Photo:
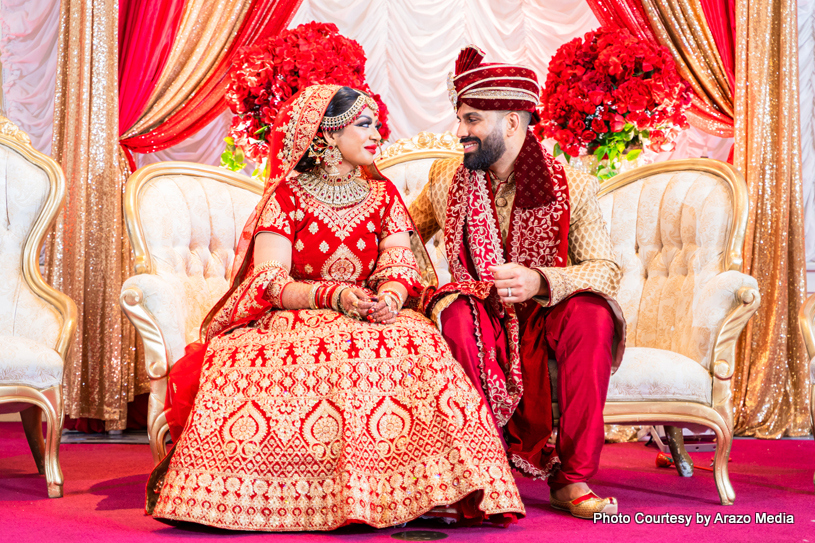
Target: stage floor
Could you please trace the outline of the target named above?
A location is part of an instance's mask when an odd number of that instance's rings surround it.
[[[61,448],[61,462],[65,480],[63,499],[47,499],[44,477],[37,475],[20,423],[0,422],[0,540],[15,543],[53,543],[65,541],[143,542],[215,540],[236,537],[241,541],[273,540],[306,543],[319,542],[394,541],[393,533],[415,530],[430,530],[447,534],[446,542],[514,542],[548,541],[553,543],[637,540],[659,542],[792,541],[815,542],[815,489],[812,482],[815,469],[815,442],[811,439],[788,439],[776,441],[736,439],[731,452],[730,475],[736,494],[735,506],[721,507],[711,472],[697,469],[693,478],[681,479],[673,469],[655,467],[656,449],[637,443],[607,445],[603,452],[600,471],[592,486],[600,496],[613,495],[620,500],[620,512],[630,516],[629,524],[613,525],[575,519],[548,506],[548,488],[544,482],[518,479],[528,516],[510,528],[448,528],[436,522],[414,521],[405,528],[380,530],[354,526],[329,533],[257,534],[245,532],[237,533],[194,526],[180,528],[167,526],[143,515],[144,485],[152,465],[147,445],[89,444],[64,444]],[[636,524],[639,517],[661,520],[664,514],[693,516],[689,526],[682,524]],[[783,514],[780,520],[792,520],[792,524],[757,524],[756,513]],[[737,516],[733,520],[750,520],[750,525],[715,523],[716,514]],[[709,466],[711,453],[693,454],[697,466]],[[709,526],[697,522],[697,515],[710,515]]]

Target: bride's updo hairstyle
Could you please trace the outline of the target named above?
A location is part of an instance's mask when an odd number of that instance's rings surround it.
[[[348,111],[355,103],[361,94],[367,96],[367,94],[349,87],[343,86],[335,94],[326,109],[323,117],[337,117]],[[315,142],[320,147],[324,148],[326,144],[322,137],[320,131],[311,145],[309,152],[305,153],[294,168],[298,172],[303,173],[312,171],[317,167],[318,163],[315,155],[319,153],[319,150],[315,148]]]

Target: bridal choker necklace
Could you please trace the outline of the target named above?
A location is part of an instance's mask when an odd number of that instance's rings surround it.
[[[358,167],[347,174],[342,176],[331,176],[321,169],[299,175],[298,179],[300,186],[315,199],[324,204],[334,208],[341,208],[356,204],[364,200],[370,190],[367,181],[361,177],[361,171]]]

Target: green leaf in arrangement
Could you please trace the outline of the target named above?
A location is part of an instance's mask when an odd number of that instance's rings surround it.
[[[625,157],[627,161],[633,161],[637,159],[640,155],[642,151],[642,149],[635,149],[627,153]]]
[[[564,154],[559,144],[560,143],[555,143],[553,151],[553,155],[555,158],[562,154]]]
[[[223,139],[225,140],[224,141],[228,146],[233,147],[235,146],[235,142],[233,138],[231,137],[227,137]]]

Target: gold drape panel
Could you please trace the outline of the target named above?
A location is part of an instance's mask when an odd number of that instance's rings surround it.
[[[762,297],[761,306],[746,328],[741,344],[741,366],[736,368],[733,385],[736,408],[736,431],[741,435],[765,437],[809,434],[808,360],[796,317],[805,297],[805,264],[798,91],[796,0],[738,0],[736,4],[737,23],[736,52],[735,164],[746,178],[750,197],[750,213],[744,251],[744,271],[756,277]]]
[[[253,0],[187,0],[180,26],[165,68],[139,120],[121,137],[124,139],[149,132],[159,126],[185,103],[216,68],[228,49],[253,4]]]
[[[64,381],[66,414],[74,418],[87,417],[106,420],[107,429],[124,429],[127,403],[136,393],[146,392],[146,378],[134,366],[134,332],[117,305],[122,282],[130,273],[130,250],[124,231],[122,212],[122,197],[126,167],[118,145],[118,137],[117,0],[62,0],[60,10],[60,38],[56,88],[52,156],[62,165],[67,181],[66,204],[46,245],[48,281],[77,302],[79,318],[73,351],[67,362]]]
[[[732,137],[734,108],[731,89],[716,45],[705,18],[700,2],[696,0],[642,0],[642,4],[648,17],[652,29],[659,42],[670,49],[681,76],[690,83],[694,91],[693,104],[700,114],[688,113],[689,123],[705,132],[722,137]]]

